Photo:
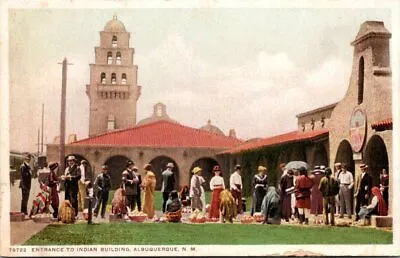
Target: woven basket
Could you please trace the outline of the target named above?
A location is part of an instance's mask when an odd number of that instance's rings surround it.
[[[181,209],[175,212],[170,212],[166,214],[167,221],[170,222],[179,222],[181,219],[182,215],[182,211]]]
[[[32,220],[36,223],[52,223],[53,220],[52,217],[32,217]]]
[[[144,216],[136,216],[128,215],[129,219],[134,222],[142,223],[146,220],[147,216],[148,215]]]
[[[255,221],[258,222],[263,222],[264,220],[264,216],[262,215],[255,215],[253,216]]]

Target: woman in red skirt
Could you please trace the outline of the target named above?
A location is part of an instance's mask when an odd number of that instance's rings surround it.
[[[311,189],[313,186],[313,182],[308,176],[306,168],[302,167],[298,170],[300,175],[297,177],[295,185],[296,208],[298,208],[299,214],[299,221],[301,225],[303,223],[308,224],[308,219],[310,212],[311,204],[310,199],[311,193]]]
[[[213,171],[215,175],[210,181],[210,190],[212,190],[212,196],[210,208],[208,216],[210,217],[208,218],[219,218],[220,214],[219,205],[220,207],[220,195],[221,191],[225,189],[224,179],[220,176],[221,170],[219,166],[217,165],[218,166],[214,166]]]

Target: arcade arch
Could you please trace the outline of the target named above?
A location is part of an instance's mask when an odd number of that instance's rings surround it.
[[[180,186],[179,181],[179,173],[180,173],[178,165],[173,159],[167,156],[158,156],[154,158],[149,162],[151,164],[153,173],[156,175],[156,191],[160,191],[162,187],[162,172],[165,170],[168,163],[173,163],[174,167],[173,171],[175,176],[176,183],[175,184],[176,190],[180,190],[179,187]]]
[[[128,161],[132,161],[130,159],[125,156],[121,155],[115,155],[117,156],[112,156],[106,160],[104,164],[108,166],[108,169],[111,177],[111,181],[112,189],[117,189],[120,185],[121,184],[122,172],[126,169],[126,165]]]
[[[372,177],[372,182],[373,186],[379,186],[380,182],[380,173],[382,169],[386,169],[389,174],[389,164],[387,151],[386,146],[382,138],[377,135],[373,135],[369,140],[366,146],[364,153],[364,162],[368,165],[368,169],[369,173]]]

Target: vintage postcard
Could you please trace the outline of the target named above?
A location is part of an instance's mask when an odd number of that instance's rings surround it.
[[[33,1],[1,1],[1,88],[1,196],[1,256],[104,256],[305,255],[400,255],[399,216],[400,179],[399,144],[399,117],[400,5],[394,1],[363,1],[357,4],[347,1],[285,1],[262,3],[258,1],[53,1],[49,0]]]

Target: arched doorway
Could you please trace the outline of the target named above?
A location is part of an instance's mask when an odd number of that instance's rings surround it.
[[[354,177],[355,165],[354,167],[353,153],[352,148],[348,140],[342,140],[338,147],[335,159],[335,163],[339,163],[338,162],[346,164],[347,168],[348,171],[352,172],[352,173]]]
[[[107,159],[107,160],[104,164],[108,166],[108,168],[111,178],[112,189],[117,189],[120,185],[121,184],[122,172],[126,169],[126,165],[128,161],[132,161],[130,159],[125,156],[119,155],[115,156],[113,156]]]
[[[364,161],[368,166],[368,171],[372,178],[372,182],[373,186],[379,186],[380,182],[380,173],[382,169],[386,169],[389,174],[389,165],[387,151],[385,144],[382,138],[377,135],[373,135],[369,140],[366,146],[364,153]]]
[[[215,159],[206,157],[207,158],[201,158],[195,161],[192,165],[190,169],[191,172],[194,167],[200,167],[202,170],[201,174],[205,180],[205,182],[203,185],[204,190],[206,191],[210,191],[210,187],[209,184],[211,179],[214,175],[212,172],[214,166],[219,165],[220,165]],[[190,185],[190,181],[191,177],[190,175],[188,185]],[[222,171],[224,173],[228,173],[226,170],[226,172]]]
[[[86,160],[88,163],[88,171],[85,171],[85,178],[90,179],[93,181],[95,175],[93,174],[94,172],[92,167],[88,159],[81,155],[77,154],[67,154],[69,155],[65,156],[65,164],[66,168],[68,166],[67,159],[70,156],[74,156],[76,159],[77,164],[80,165],[80,164],[82,160]],[[59,173],[64,174],[64,171],[59,171]]]
[[[313,164],[311,164],[311,167],[323,165],[326,166],[330,165],[328,163],[328,155],[324,146],[325,145],[319,144],[317,144],[314,149],[313,160]]]
[[[173,171],[175,175],[176,185],[175,183],[176,190],[180,191],[179,186],[179,168],[177,164],[172,158],[165,156],[158,156],[150,161],[151,166],[153,171],[156,176],[156,191],[160,191],[162,187],[162,172],[165,170],[168,163],[173,163],[174,165]]]
[[[350,143],[346,140],[342,140],[340,143],[336,153],[335,162],[336,163],[341,163],[346,165],[348,171],[352,172],[354,182],[354,184],[356,179],[355,176],[355,167],[353,157],[353,151]],[[351,209],[353,212],[354,202],[354,198],[351,198]],[[354,186],[351,192],[351,196],[353,196],[354,190]],[[334,169],[332,169],[333,171],[334,173]]]

